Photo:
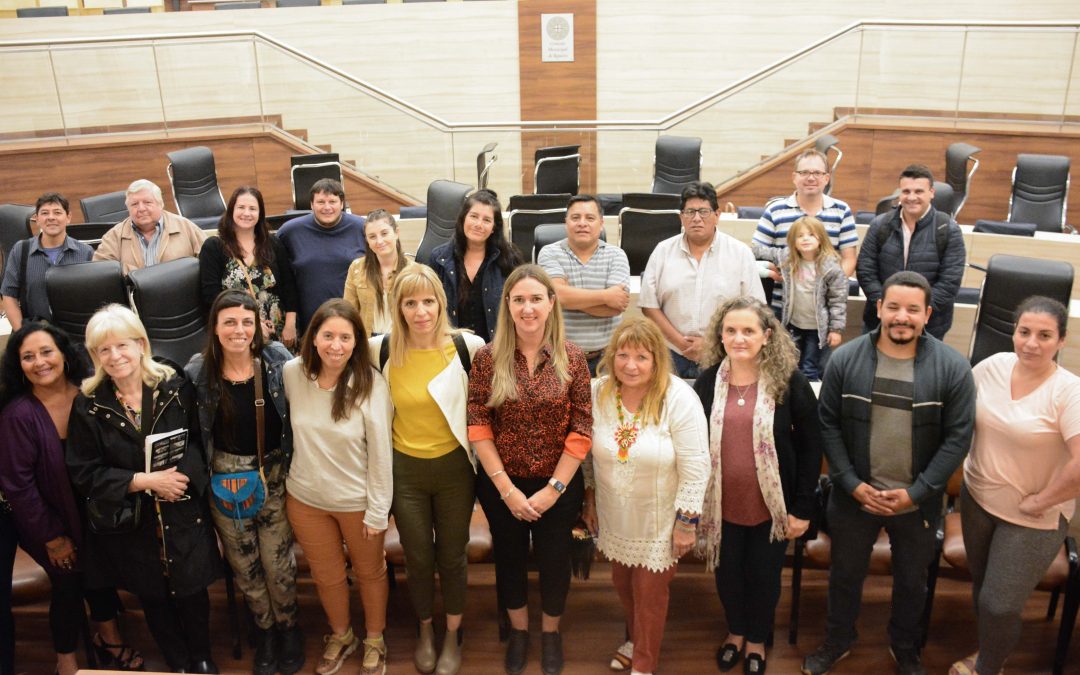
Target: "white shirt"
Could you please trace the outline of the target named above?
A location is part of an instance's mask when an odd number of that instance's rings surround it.
[[[618,462],[614,433],[619,424],[614,401],[598,402],[597,396],[602,378],[592,382],[594,420],[591,452],[584,466],[587,478],[595,482],[595,496],[599,525],[598,548],[609,558],[628,566],[641,566],[659,572],[678,562],[672,554],[672,534],[676,512],[700,513],[710,472],[707,423],[700,400],[691,387],[678,377],[671,374],[660,423],[641,427],[624,463]],[[624,420],[629,422],[634,416],[624,409]]]
[[[716,309],[729,298],[748,295],[765,302],[764,292],[753,254],[747,245],[724,233],[717,231],[711,244],[699,261],[691,254],[683,234],[662,241],[653,251],[642,275],[638,307],[643,308],[658,308],[682,335],[703,335]],[[667,346],[676,351],[680,350],[669,342]]]

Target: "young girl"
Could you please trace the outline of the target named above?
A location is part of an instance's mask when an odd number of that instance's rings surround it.
[[[786,327],[800,352],[799,368],[810,381],[819,381],[823,375],[830,349],[839,345],[846,320],[846,305],[848,294],[848,282],[840,266],[839,257],[831,244],[821,221],[815,217],[804,216],[793,223],[788,230],[786,248],[760,248],[756,250],[758,257],[774,263],[781,271],[783,286],[783,301],[781,323]]]

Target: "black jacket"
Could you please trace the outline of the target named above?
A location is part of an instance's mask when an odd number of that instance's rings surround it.
[[[133,532],[121,534],[97,534],[86,528],[83,556],[89,588],[116,586],[148,598],[184,597],[204,589],[221,575],[221,561],[209,513],[208,490],[209,478],[198,421],[195,387],[181,374],[158,385],[155,391],[153,434],[183,428],[189,429],[187,449],[177,469],[189,477],[186,500],[159,503],[166,561],[163,561],[154,499],[141,492],[142,510],[139,527]],[[74,401],[70,418],[66,461],[76,493],[85,499],[95,495],[118,501],[126,495],[134,473],[145,470],[143,436],[122,411],[108,377],[90,397],[80,393]]]
[[[941,340],[948,331],[953,320],[953,307],[964,272],[966,253],[961,229],[950,219],[939,223],[937,211],[932,207],[917,223],[911,238],[907,262],[905,266],[900,207],[882,214],[873,220],[863,240],[856,267],[857,278],[866,298],[863,323],[869,330],[878,325],[876,303],[882,296],[882,286],[891,275],[902,270],[914,271],[925,277],[932,288],[932,313],[926,327],[927,332]],[[937,229],[940,225],[946,228],[939,257],[938,235]]]
[[[816,513],[816,501],[815,492],[821,472],[822,445],[818,418],[816,397],[807,378],[797,368],[792,374],[784,401],[776,406],[774,414],[774,438],[785,504],[789,514],[801,519],[810,520]],[[714,393],[719,364],[704,370],[694,383],[694,388],[700,398],[712,431],[711,418]]]

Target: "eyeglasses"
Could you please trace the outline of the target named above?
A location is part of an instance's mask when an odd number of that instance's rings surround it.
[[[714,209],[704,208],[699,208],[697,209],[689,208],[681,211],[682,216],[692,219],[696,215],[704,219],[711,214],[714,213]]]
[[[811,177],[819,179],[829,174],[827,172],[815,170],[796,170],[795,173],[799,176],[804,178]]]

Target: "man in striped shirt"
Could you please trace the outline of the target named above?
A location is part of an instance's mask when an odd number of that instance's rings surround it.
[[[627,256],[621,248],[608,244],[600,239],[603,223],[602,207],[594,195],[580,194],[571,198],[568,204],[566,219],[567,238],[546,246],[539,253],[537,262],[551,277],[564,312],[566,337],[585,351],[591,374],[595,375],[595,370],[605,347],[629,302],[629,268]]]
[[[5,263],[3,279],[0,292],[3,296],[3,306],[13,332],[19,329],[24,320],[51,319],[51,313],[46,293],[45,282],[46,271],[51,267],[91,261],[93,250],[89,245],[66,236],[66,229],[70,221],[69,201],[62,195],[55,192],[48,192],[39,197],[36,203],[36,221],[40,229],[39,236],[17,242],[12,248]]]
[[[786,239],[790,225],[803,216],[813,216],[822,221],[833,247],[840,253],[842,268],[846,276],[852,277],[856,265],[858,242],[853,213],[846,203],[826,195],[824,191],[830,180],[827,156],[816,150],[810,149],[801,153],[796,159],[793,177],[795,192],[787,198],[776,198],[768,203],[754,233],[752,244],[755,254],[762,248],[787,248]],[[778,283],[774,286],[772,302],[774,308],[779,312],[782,305],[782,286]],[[772,277],[779,283],[780,277],[778,272]]]

